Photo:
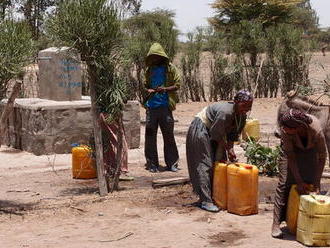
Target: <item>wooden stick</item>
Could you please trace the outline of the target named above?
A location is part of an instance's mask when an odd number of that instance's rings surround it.
[[[117,239],[107,240],[101,240],[98,242],[112,242],[121,240],[126,238],[134,234],[133,232],[130,232],[126,234],[122,237]]]
[[[261,60],[263,61],[261,61],[257,77],[255,85],[255,89],[254,90],[253,95],[255,98],[255,96],[259,82],[259,78],[261,73],[261,70],[263,65],[264,59]]]
[[[153,180],[152,182],[152,186],[153,188],[165,186],[181,184],[185,184],[190,182],[190,179],[187,177],[176,177],[176,178],[158,179]]]
[[[118,119],[118,131],[117,140],[118,140],[116,152],[116,166],[114,175],[113,180],[111,186],[109,190],[111,193],[115,190],[118,190],[118,186],[120,173],[120,170],[122,162],[123,145],[124,131],[122,116],[121,114],[120,117]]]

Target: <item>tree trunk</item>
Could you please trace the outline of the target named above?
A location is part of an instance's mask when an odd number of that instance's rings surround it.
[[[116,166],[114,174],[112,183],[110,187],[109,188],[109,192],[111,192],[111,194],[114,190],[118,190],[118,186],[120,173],[120,170],[122,162],[123,145],[124,133],[124,128],[123,124],[122,115],[120,115],[120,116],[118,119],[118,123],[117,146],[118,144],[116,151]]]
[[[140,102],[143,102],[144,98],[143,100],[144,92],[144,84],[142,78],[142,66],[138,65],[137,64],[137,69],[136,67],[137,73],[138,89],[138,96],[140,100]]]
[[[0,8],[1,8],[0,11],[0,19],[3,20],[5,19],[6,7],[6,3],[2,3],[1,7]]]
[[[15,100],[18,95],[20,91],[22,82],[20,81],[16,81],[11,94],[5,107],[1,115],[0,122],[0,148],[3,142],[6,129],[6,122],[7,122],[9,117],[13,110]]]
[[[87,62],[88,72],[90,79],[89,84],[90,82],[91,105],[91,111],[93,123],[94,131],[95,146],[96,162],[98,179],[99,191],[101,196],[105,196],[108,192],[107,183],[105,175],[105,171],[104,164],[103,155],[102,134],[100,122],[100,114],[97,108],[96,102],[97,98],[96,91],[96,85],[97,81],[95,73],[96,71],[95,65],[88,63]]]

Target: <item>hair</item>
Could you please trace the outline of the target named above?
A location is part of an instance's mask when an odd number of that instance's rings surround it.
[[[282,115],[280,119],[280,125],[286,127],[290,128],[307,127],[312,123],[312,118],[304,113],[296,109],[290,109]]]
[[[239,91],[238,91],[234,97],[234,102],[252,102],[253,100],[253,96],[249,91],[245,90],[241,90]]]

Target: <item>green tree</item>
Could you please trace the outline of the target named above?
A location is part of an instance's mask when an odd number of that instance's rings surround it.
[[[200,100],[206,101],[206,99],[203,82],[200,77],[200,61],[201,55],[204,39],[204,29],[198,26],[195,31],[187,33],[188,40],[186,43],[186,49],[184,49],[181,61],[182,74],[183,74],[182,82],[181,97],[186,101],[189,97],[193,101],[202,101]]]
[[[119,71],[123,37],[121,29],[121,23],[117,9],[112,2],[105,0],[67,0],[60,3],[57,8],[56,13],[49,21],[48,25],[48,33],[62,44],[69,46],[78,50],[81,55],[82,59],[86,62],[90,86],[95,143],[100,193],[101,195],[105,195],[107,191],[106,183],[104,179],[105,173],[103,162],[103,154],[101,128],[99,121],[99,112],[100,108],[104,108],[108,113],[110,117],[109,121],[116,122],[121,127],[119,133],[123,134],[122,113],[123,106],[125,99],[125,83],[120,76],[118,72]],[[120,161],[117,160],[115,171],[107,171],[113,179],[110,190],[116,189],[118,184],[119,170]],[[121,143],[120,141],[117,152],[119,158],[121,158]]]
[[[133,15],[139,14],[142,3],[142,0],[122,0],[120,1],[119,1],[124,10],[129,12]]]
[[[292,20],[292,24],[302,29],[306,34],[310,35],[317,32],[318,28],[318,17],[316,11],[312,9],[310,2],[310,0],[303,0],[302,3],[301,3],[296,6],[298,7],[293,9]]]
[[[319,42],[326,44],[330,44],[330,28],[326,31],[320,31],[317,36]]]
[[[8,8],[9,7],[13,5],[13,1],[11,0],[4,0],[0,1],[0,19],[3,20],[4,20],[6,16],[6,12]]]
[[[48,8],[55,5],[56,4],[57,0],[20,0],[20,6],[19,10],[24,14],[25,19],[27,22],[30,28],[33,35],[33,37],[36,41],[39,38],[41,30],[42,25],[44,21],[45,13]]]
[[[6,93],[8,89],[9,80],[16,79],[15,84],[11,87],[12,92],[5,107],[4,108],[0,116],[0,147],[5,133],[7,120],[13,108],[15,99],[19,93],[21,82],[17,79],[21,79],[24,71],[24,67],[32,61],[33,48],[33,44],[29,30],[26,24],[22,22],[16,22],[10,19],[0,22],[0,100],[6,97]]]
[[[125,34],[125,52],[129,67],[127,72],[130,73],[132,85],[130,86],[133,96],[138,97],[142,97],[143,79],[144,68],[145,66],[144,62],[147,54],[152,43],[157,42],[163,46],[170,59],[173,59],[177,49],[177,45],[178,30],[173,19],[175,15],[173,12],[165,10],[157,10],[150,12],[143,12],[137,15],[131,17],[124,21],[123,26]],[[136,71],[136,76],[133,76],[132,71]]]
[[[250,63],[249,64],[245,62],[245,66],[251,65],[252,66],[256,66],[258,54],[264,50],[264,37],[265,35],[263,31],[262,24],[258,22],[250,21],[241,21],[239,24],[233,25],[230,33],[228,36],[228,41],[230,45],[232,51],[236,54],[242,57],[243,60],[245,60],[244,54],[249,54]]]
[[[6,20],[1,22],[0,23],[0,100],[4,98],[7,90],[7,84],[10,79],[18,77],[22,74],[24,67],[28,64],[33,60],[33,56],[34,48],[31,34],[27,26],[24,22],[18,22],[11,20]]]
[[[214,26],[219,29],[225,29],[231,26],[231,25],[240,23],[242,21],[252,21],[261,23],[265,27],[278,23],[287,22],[291,17],[292,12],[297,5],[304,0],[217,0],[211,5],[216,11],[216,15],[212,18],[210,18],[210,23]]]
[[[283,96],[288,92],[295,89],[298,85],[305,88],[310,86],[309,75],[308,77],[309,69],[309,63],[312,55],[307,54],[308,48],[308,43],[302,39],[303,31],[294,27],[291,25],[282,24],[275,28],[275,33],[277,37],[278,43],[276,50],[276,55],[281,71],[280,70],[282,84],[281,91]]]

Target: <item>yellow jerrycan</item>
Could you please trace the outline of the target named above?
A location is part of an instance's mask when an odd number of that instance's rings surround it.
[[[72,148],[72,174],[73,178],[78,179],[90,179],[98,177],[96,171],[95,166],[95,161],[92,157],[92,152],[91,148],[85,145],[80,145],[82,146],[77,146]]]
[[[216,162],[214,166],[213,184],[212,197],[217,206],[218,206],[223,209],[227,209],[227,164],[218,162]]]
[[[308,246],[312,246],[325,247],[330,246],[330,197],[322,195],[303,195],[300,199],[298,220],[297,233],[297,240],[303,244]]]
[[[257,166],[242,163],[228,164],[227,173],[227,212],[242,215],[249,215],[258,213],[258,174],[259,172]]]
[[[246,122],[245,126],[242,132],[242,139],[244,140],[248,140],[249,138],[250,137],[257,141],[260,139],[260,125],[259,120],[255,119],[247,119]]]
[[[295,234],[296,234],[297,226],[297,222],[298,214],[299,210],[300,196],[297,191],[297,185],[293,184],[295,185],[292,185],[290,191],[288,201],[286,215],[286,221],[287,227],[290,233]],[[313,185],[309,185],[309,190],[312,191],[313,189]]]

